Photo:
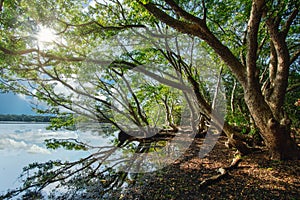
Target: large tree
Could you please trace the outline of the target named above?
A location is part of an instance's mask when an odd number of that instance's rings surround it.
[[[139,1],[139,3],[158,19],[173,28],[181,32],[198,37],[205,41],[224,62],[229,68],[243,88],[245,101],[248,107],[252,117],[271,153],[273,159],[298,159],[300,155],[299,148],[295,143],[290,136],[289,130],[290,122],[283,108],[288,83],[289,73],[292,65],[297,65],[296,61],[299,61],[299,44],[296,40],[299,36],[299,14],[299,3],[296,1],[269,1],[259,0],[235,2],[231,1],[226,2],[204,1],[194,2],[166,0],[167,1]],[[267,73],[269,77],[264,77]]]
[[[61,2],[53,2],[54,6],[49,2],[22,1],[18,2],[4,2],[1,6],[1,33],[2,41],[0,46],[2,61],[3,80],[9,80],[11,84],[6,83],[5,87],[21,92],[36,96],[54,106],[60,105],[72,110],[70,103],[71,96],[65,97],[54,92],[55,87],[44,84],[59,81],[72,90],[77,89],[70,86],[66,80],[72,79],[75,67],[82,69],[82,61],[101,64],[99,60],[88,57],[102,41],[128,29],[144,29],[151,33],[148,28],[156,28],[166,24],[166,30],[170,27],[178,31],[202,40],[207,44],[206,48],[213,51],[225,64],[230,70],[242,87],[244,92],[244,98],[252,117],[271,153],[273,159],[299,159],[299,148],[291,138],[289,132],[290,123],[288,117],[283,108],[288,82],[290,68],[296,66],[299,54],[299,45],[295,39],[298,35],[298,3],[294,1],[243,1],[239,2],[231,1],[203,1],[195,2],[166,0],[168,1],[89,1],[95,5],[82,4],[77,1]],[[199,89],[201,85],[194,75],[194,71],[182,59],[176,50],[172,51],[165,46],[166,51],[160,50],[166,60],[190,82],[200,105],[209,117],[211,112],[211,102],[205,100]],[[47,46],[40,44],[34,36],[45,26],[52,27],[61,37],[61,41]],[[140,55],[134,55],[120,56],[119,61],[112,64],[118,67],[131,68],[141,64],[135,58]],[[142,120],[144,124],[148,123],[141,110],[128,107],[128,111],[132,110],[140,116],[135,121]],[[35,88],[35,93],[24,89],[29,85],[23,84],[25,80],[35,84],[28,84]],[[226,122],[223,128],[228,137],[232,136],[229,132],[233,130]],[[94,98],[96,94],[91,95],[85,90],[85,95],[103,103],[103,98]],[[94,110],[88,109],[92,116],[99,116],[99,109]],[[82,105],[73,101],[73,107]],[[167,79],[163,84],[172,84]],[[105,88],[108,83],[101,83]],[[42,76],[43,82],[37,78]],[[111,53],[119,50],[114,48]]]

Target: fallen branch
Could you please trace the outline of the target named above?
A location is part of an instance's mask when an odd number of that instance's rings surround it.
[[[231,166],[226,167],[222,167],[217,170],[219,174],[211,177],[204,180],[200,183],[200,188],[206,187],[207,186],[220,180],[228,175],[228,172],[238,167],[238,165],[241,161],[242,159],[239,157],[235,157],[230,165]]]

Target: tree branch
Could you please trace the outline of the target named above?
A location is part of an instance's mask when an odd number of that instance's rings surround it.
[[[293,52],[295,53],[291,56],[290,60],[290,64],[291,64],[297,60],[300,55],[300,49],[297,50],[299,51]]]
[[[144,25],[136,25],[132,24],[115,26],[105,26],[96,21],[90,21],[85,23],[79,24],[72,24],[64,21],[60,19],[56,19],[60,22],[64,24],[65,24],[65,29],[57,34],[61,34],[63,33],[70,27],[83,27],[95,24],[96,25],[102,29],[105,30],[121,30],[133,28],[146,28],[146,26]]]
[[[206,24],[207,13],[207,9],[205,4],[205,0],[202,0],[203,14],[203,19]]]
[[[272,41],[270,41],[270,55],[269,72],[269,77],[270,81],[272,84],[273,85],[275,80],[277,71],[277,67],[278,63],[276,50]]]
[[[161,21],[165,23],[180,32],[191,35],[196,36],[203,40],[207,42],[221,58],[230,68],[241,84],[245,85],[246,75],[245,68],[229,49],[229,48],[222,44],[215,35],[211,32],[203,21],[196,23],[194,22],[199,20],[199,18],[195,19],[196,18],[191,16],[187,16],[181,12],[181,8],[176,9],[189,20],[190,18],[190,22],[185,22],[177,20],[170,16],[166,13],[155,6],[155,4],[149,3],[144,4],[140,0],[139,3],[143,6],[152,14]],[[169,4],[173,5],[171,0]],[[176,5],[174,5],[174,9],[177,8]]]
[[[239,164],[242,160],[242,159],[238,157],[239,158],[234,158],[230,166],[226,167],[222,167],[217,170],[219,174],[206,179],[201,182],[199,187],[202,188],[208,186],[208,185],[216,182],[220,180],[226,176],[227,176],[229,171],[231,171],[236,168],[237,168]]]
[[[280,32],[279,31],[279,27],[275,20],[272,18],[268,18],[266,22],[270,36],[271,41],[273,44],[276,51],[277,66],[276,67],[276,76],[274,80],[275,83],[273,88],[274,88],[271,96],[270,97],[269,104],[271,107],[273,111],[277,111],[274,114],[276,115],[275,118],[281,118],[280,113],[280,109],[283,105],[287,87],[288,85],[288,81],[290,61],[289,49],[288,48],[287,43],[285,40],[285,35]]]
[[[3,10],[4,0],[1,0],[0,3],[0,12],[4,11]]]
[[[85,57],[62,57],[47,53],[44,52],[39,50],[40,49],[30,49],[20,50],[16,51],[10,50],[2,46],[0,46],[0,51],[1,51],[6,54],[9,55],[15,56],[19,56],[32,53],[36,53],[41,56],[47,58],[54,60],[63,61],[75,62],[87,60],[86,59]]]
[[[171,6],[171,7],[175,12],[177,14],[182,17],[188,21],[198,24],[200,25],[198,26],[202,26],[205,25],[205,20],[199,18],[187,12],[180,7],[172,0],[165,0],[166,3]]]
[[[247,35],[247,43],[248,43],[247,47],[247,51],[246,62],[247,68],[248,84],[252,85],[256,84],[258,73],[256,72],[257,70],[256,64],[257,58],[258,42],[257,42],[259,26],[263,12],[263,8],[265,4],[264,0],[255,0],[257,1],[253,1],[252,6],[250,17],[248,24]]]
[[[294,84],[289,87],[288,86],[287,92],[290,92],[299,88],[300,88],[300,83],[295,83],[297,84]]]
[[[295,8],[287,20],[283,28],[282,32],[284,36],[285,37],[286,37],[289,31],[291,25],[293,21],[296,17],[299,11],[299,9],[297,8]]]

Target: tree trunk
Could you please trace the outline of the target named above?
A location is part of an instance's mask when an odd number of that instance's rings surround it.
[[[163,102],[165,108],[166,114],[166,119],[165,119],[167,123],[174,131],[178,131],[178,128],[174,122],[172,111],[172,110],[168,104],[168,97],[163,98],[161,99]]]
[[[261,135],[265,142],[270,152],[272,159],[277,160],[291,160],[300,159],[300,149],[293,139],[291,138],[288,126],[290,125],[284,123],[285,119],[279,120],[281,121],[275,119],[270,108],[264,100],[263,97],[256,91],[250,90],[245,93],[245,100],[256,125],[259,128]]]

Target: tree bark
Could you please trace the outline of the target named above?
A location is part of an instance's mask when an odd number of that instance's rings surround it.
[[[4,0],[0,0],[0,12],[2,12],[4,3]]]
[[[280,122],[274,118],[272,112],[267,104],[261,95],[256,95],[257,91],[251,90],[245,93],[245,100],[248,106],[250,112],[254,120],[256,125],[259,129],[262,136],[270,152],[272,159],[277,160],[291,160],[300,159],[300,150],[296,143],[293,140],[290,135],[289,128],[288,129],[289,124],[286,124],[284,118]]]

